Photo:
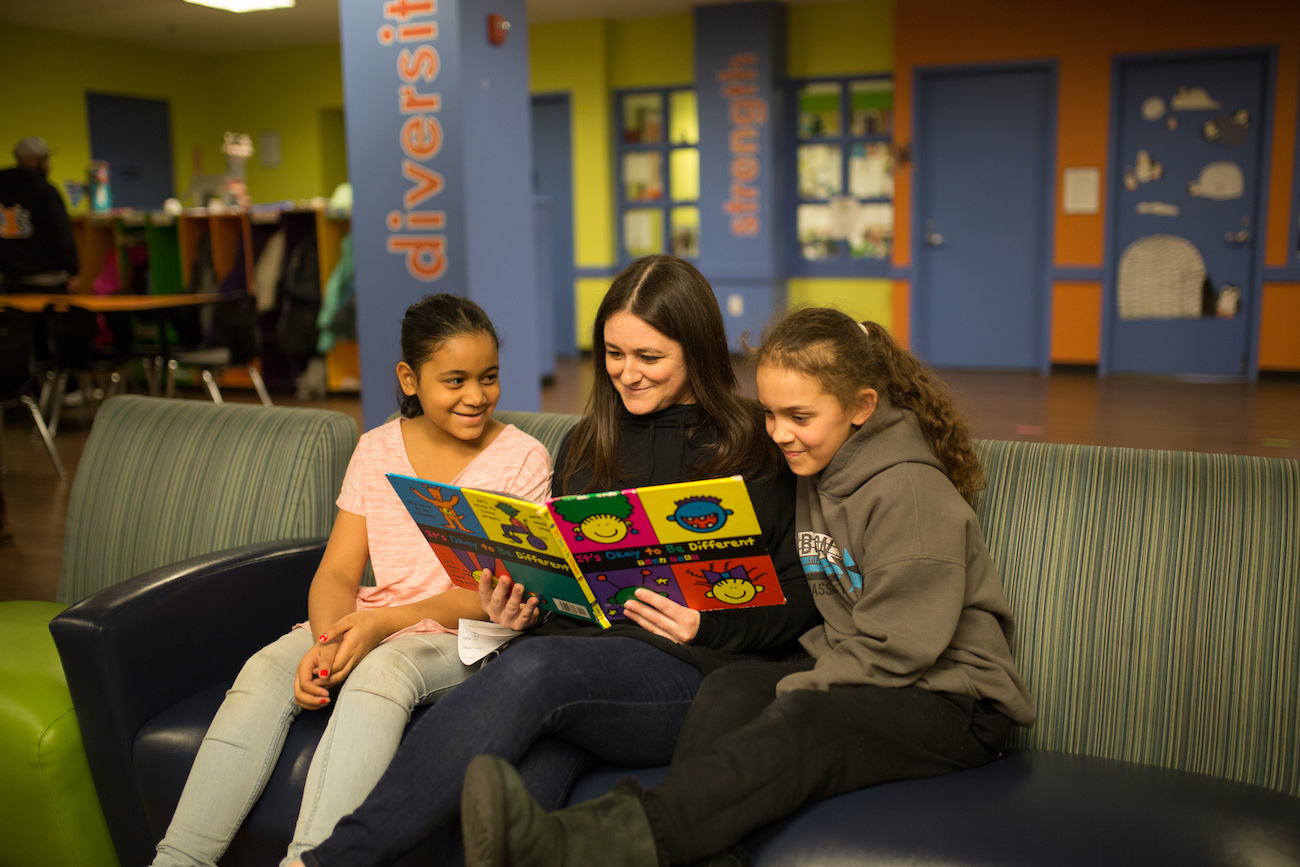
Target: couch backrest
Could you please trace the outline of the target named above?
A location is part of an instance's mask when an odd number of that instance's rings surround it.
[[[582,417],[575,414],[542,413],[511,411],[496,411],[493,417],[505,424],[511,424],[540,441],[548,449],[553,461],[563,439]]]
[[[78,466],[70,497],[58,600],[69,604],[151,569],[229,547],[257,542],[328,536],[336,510],[334,503],[358,436],[355,421],[341,413],[324,410],[126,396],[110,398],[98,411]]]
[[[1300,461],[1238,456],[981,440],[977,445],[989,483],[976,506],[990,551],[998,565],[1016,621],[1015,659],[1039,707],[1037,726],[1016,736],[1023,745],[1177,768],[1241,780],[1300,795]]]

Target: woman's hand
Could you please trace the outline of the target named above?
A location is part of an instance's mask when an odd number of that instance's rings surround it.
[[[329,694],[325,681],[332,673],[331,669],[337,649],[337,645],[322,645],[318,643],[310,648],[298,665],[295,678],[294,695],[295,702],[304,709],[309,710],[319,709],[329,703]]]
[[[678,603],[667,597],[646,588],[638,588],[635,592],[635,599],[629,600],[622,609],[629,619],[651,632],[679,644],[690,644],[698,633],[701,613]]]
[[[320,679],[325,686],[335,686],[342,683],[368,653],[380,644],[392,632],[383,618],[384,609],[364,609],[345,615],[329,627],[320,638],[321,643],[336,647],[332,665],[327,676]]]
[[[482,608],[492,622],[517,631],[523,631],[532,627],[539,617],[538,599],[534,596],[524,600],[525,589],[523,585],[515,583],[508,575],[498,578],[494,589],[493,584],[493,575],[485,569],[479,581],[479,592]]]

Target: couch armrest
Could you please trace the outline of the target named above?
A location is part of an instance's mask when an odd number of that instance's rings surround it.
[[[326,546],[324,539],[253,544],[229,549],[156,569],[104,590],[68,608],[49,623],[67,679],[93,777],[118,854],[123,863],[149,863],[154,846],[135,785],[132,755],[134,739],[144,722],[193,693],[232,681],[249,656],[307,617],[307,591]]]

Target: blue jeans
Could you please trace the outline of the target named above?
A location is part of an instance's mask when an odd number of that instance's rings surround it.
[[[287,864],[328,836],[338,819],[360,804],[396,751],[413,708],[434,701],[460,683],[474,670],[459,661],[455,635],[441,633],[403,636],[381,644],[364,657],[338,691],[331,717],[312,759],[293,841],[283,862]],[[245,664],[207,732],[166,835],[158,847],[154,865],[212,865],[218,861],[249,810],[260,795],[278,759],[290,724],[302,711],[294,702],[294,679],[298,663],[314,644],[311,631],[297,628],[258,652]]]
[[[410,730],[389,767],[360,808],[340,821],[329,839],[302,857],[311,867],[345,867],[390,864],[423,839],[450,827],[457,818],[465,768],[471,758],[485,752],[517,764],[531,792],[549,809],[557,809],[588,761],[574,745],[602,760],[628,766],[658,766],[669,762],[680,728],[703,677],[696,667],[634,638],[545,636],[519,641],[434,705]]]

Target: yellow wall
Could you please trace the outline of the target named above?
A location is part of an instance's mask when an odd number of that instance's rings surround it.
[[[610,88],[617,89],[679,85],[694,86],[694,50],[693,17],[688,15],[609,21]]]
[[[321,187],[329,147],[324,144],[323,134],[332,128],[322,119],[322,110],[343,108],[341,59],[338,45],[322,45],[222,55],[207,65],[219,98],[217,114],[226,129],[252,136],[255,147],[262,132],[279,131],[281,156],[278,168],[262,168],[257,153],[246,163],[246,178],[251,197],[260,202],[328,196],[333,190]],[[206,171],[219,172],[225,169],[222,154],[205,149]]]
[[[569,92],[572,129],[572,160],[574,191],[574,216],[575,262],[578,267],[609,267],[615,260],[615,240],[613,232],[611,129],[608,62],[608,28],[605,21],[586,20],[532,25],[529,30],[531,91],[535,93]]]
[[[49,32],[0,27],[0,79],[6,82],[0,119],[0,164],[8,164],[11,145],[24,135],[41,135],[53,147],[51,181],[61,188],[65,180],[84,181],[86,167],[91,157],[85,93],[91,91],[167,101],[171,120],[174,185],[177,196],[189,185],[197,148],[201,149],[204,171],[224,172],[225,159],[219,148],[225,131],[247,132],[254,136],[266,129],[281,130],[281,169],[261,170],[256,154],[247,165],[248,189],[256,202],[327,195],[331,190],[322,190],[322,108],[342,106],[341,67],[337,45],[215,56],[180,54]]]
[[[808,278],[791,278],[787,283],[787,303],[790,308],[801,306],[828,306],[838,308],[859,321],[869,320],[877,322],[892,332],[894,328],[892,289],[892,281],[888,279]]]
[[[6,82],[0,114],[0,165],[10,164],[12,144],[25,135],[42,135],[54,151],[50,180],[62,190],[64,180],[83,182],[91,158],[85,92],[90,91],[168,101],[172,128],[174,182],[178,190],[187,184],[194,145],[218,146],[221,131],[207,107],[208,76],[204,61],[195,57],[121,45],[100,41],[7,26],[0,28],[0,81]]]
[[[838,2],[791,5],[787,13],[787,74],[794,78],[803,78],[846,75],[860,73],[887,73],[893,70],[894,0],[842,0]]]

